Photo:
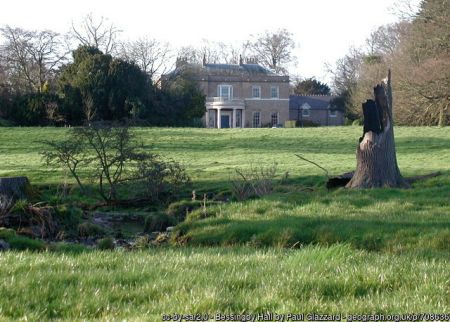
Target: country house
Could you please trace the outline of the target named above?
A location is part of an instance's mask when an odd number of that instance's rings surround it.
[[[243,62],[241,57],[239,64],[208,64],[204,60],[203,64],[194,64],[178,59],[176,69],[166,76],[182,74],[187,74],[191,79],[195,80],[206,97],[204,125],[209,128],[241,128],[254,127],[254,128],[284,125],[285,121],[289,119],[289,77],[279,75],[252,61]]]

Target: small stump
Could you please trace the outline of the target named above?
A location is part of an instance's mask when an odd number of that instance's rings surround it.
[[[15,201],[21,199],[28,199],[31,194],[31,186],[29,181],[27,177],[22,176],[20,177],[0,177],[0,196],[3,196],[3,198],[13,199]]]

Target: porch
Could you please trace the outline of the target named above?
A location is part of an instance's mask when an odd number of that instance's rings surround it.
[[[208,128],[243,128],[245,125],[245,105],[244,100],[234,99],[227,99],[220,97],[213,97],[207,99],[206,104],[206,124]]]

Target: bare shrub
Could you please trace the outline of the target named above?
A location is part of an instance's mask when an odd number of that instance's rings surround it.
[[[28,218],[30,225],[37,225],[40,230],[40,237],[42,238],[52,236],[56,233],[57,229],[57,223],[55,219],[55,212],[54,208],[50,206],[45,206],[33,205],[29,204],[24,210]]]
[[[137,165],[135,175],[136,181],[141,183],[143,189],[142,193],[149,199],[154,201],[159,200],[165,200],[179,193],[183,187],[190,183],[190,179],[183,166],[173,160],[166,161],[155,155],[148,155],[148,157],[140,161]]]
[[[99,195],[108,203],[119,201],[160,201],[169,199],[190,183],[190,179],[181,165],[173,160],[164,160],[158,155],[144,150],[140,143],[127,125],[115,125],[104,122],[94,122],[87,126],[73,129],[68,138],[62,141],[50,141],[44,142],[48,148],[42,154],[46,163],[61,166],[68,170],[75,179],[82,192],[86,194],[86,189],[82,181],[91,179],[97,187]]]
[[[277,170],[277,163],[275,162],[265,168],[264,166],[256,167],[251,166],[249,170],[245,170],[238,168],[235,169],[235,177],[231,180],[232,192],[234,197],[239,200],[245,200],[254,196],[260,197],[272,193]]]
[[[0,222],[1,224],[8,215],[13,207],[15,203],[13,198],[2,194],[0,194]]]

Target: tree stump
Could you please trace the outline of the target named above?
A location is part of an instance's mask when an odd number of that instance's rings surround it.
[[[30,183],[27,177],[6,177],[0,178],[0,196],[1,196],[15,200],[22,199],[26,199],[30,196],[31,188]]]
[[[363,135],[359,140],[356,153],[357,165],[355,172],[351,180],[347,183],[346,188],[371,188],[394,187],[409,187],[408,182],[402,177],[397,163],[393,127],[391,78],[391,72],[389,69],[387,83],[378,84],[374,89],[374,94],[375,100],[367,100],[367,102],[362,104],[364,119]]]

